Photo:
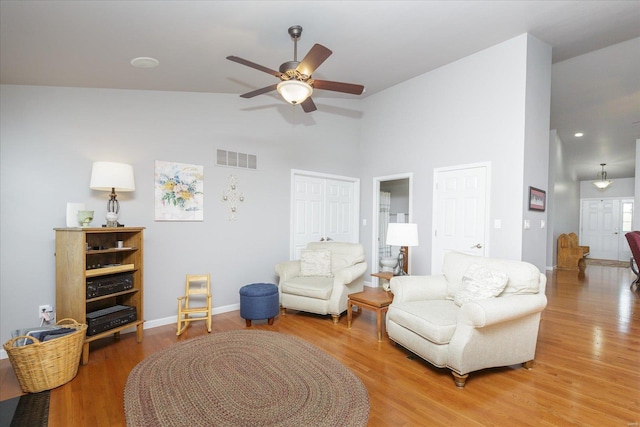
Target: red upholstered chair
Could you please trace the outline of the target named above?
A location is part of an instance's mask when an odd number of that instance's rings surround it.
[[[625,234],[625,236],[629,244],[631,250],[632,256],[630,260],[630,266],[632,270],[636,275],[636,279],[631,283],[631,289],[636,288],[636,291],[640,289],[640,271],[638,267],[640,260],[640,231],[633,231]]]

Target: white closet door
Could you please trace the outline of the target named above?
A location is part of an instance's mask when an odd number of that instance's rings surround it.
[[[294,179],[292,223],[292,259],[299,259],[300,255],[300,251],[306,247],[307,243],[314,241],[320,241],[324,236],[324,179],[300,175],[296,175]]]
[[[335,241],[352,242],[357,242],[357,217],[354,217],[354,213],[356,202],[354,198],[354,183],[349,181],[334,180],[328,179],[325,182],[325,239],[330,239]]]
[[[327,176],[299,171],[294,173],[292,178],[291,249],[291,259],[299,259],[300,252],[310,242],[330,239],[334,241],[359,242],[358,218],[359,214],[359,180],[355,178]]]

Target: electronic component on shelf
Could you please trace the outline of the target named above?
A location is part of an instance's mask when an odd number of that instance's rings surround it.
[[[89,299],[107,295],[128,290],[133,288],[133,273],[125,273],[123,274],[119,274],[107,276],[100,276],[89,279],[86,280],[87,286],[86,297]]]
[[[88,313],[87,312],[86,318],[88,327],[86,334],[88,336],[92,336],[129,323],[137,321],[137,315],[135,307],[120,305],[116,305],[111,307]]]

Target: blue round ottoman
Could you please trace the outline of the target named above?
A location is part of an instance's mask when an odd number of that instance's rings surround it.
[[[268,319],[268,324],[272,325],[275,317],[278,313],[279,309],[279,293],[276,285],[269,283],[256,283],[246,285],[240,288],[240,316],[246,320],[246,326],[251,326],[251,320]]]

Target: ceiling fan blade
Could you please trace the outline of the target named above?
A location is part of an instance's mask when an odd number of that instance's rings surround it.
[[[310,51],[307,54],[297,67],[296,70],[302,74],[309,76],[332,54],[332,51],[325,47],[319,44],[314,44]]]
[[[273,70],[250,61],[234,56],[228,56],[227,59],[240,64],[250,67],[277,77],[280,77],[282,74],[278,71]]]
[[[274,84],[269,86],[259,89],[240,95],[240,97],[245,98],[251,98],[271,91],[276,90],[278,84]]]
[[[313,85],[314,89],[319,89],[328,90],[346,93],[357,95],[361,95],[364,91],[364,86],[362,85],[338,82],[322,80],[314,80]]]
[[[309,113],[313,111],[317,110],[317,108],[314,102],[311,97],[308,97],[307,99],[300,104],[305,113]]]

